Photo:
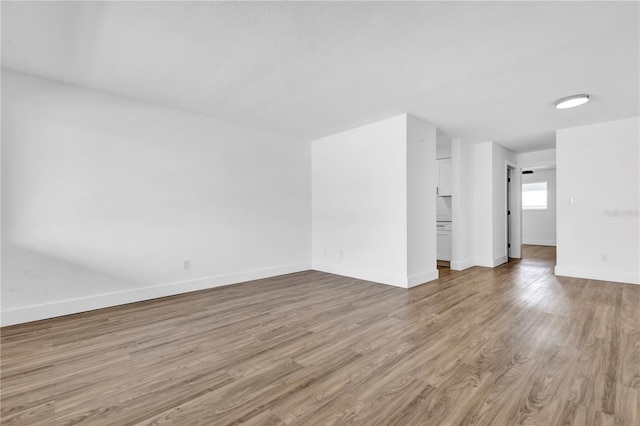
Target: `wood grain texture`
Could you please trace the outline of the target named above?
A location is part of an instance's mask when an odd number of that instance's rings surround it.
[[[112,425],[189,424],[313,425],[317,424],[468,425],[640,425],[640,286],[553,276],[555,251],[553,247],[524,246],[524,257],[493,269],[477,267],[458,272],[442,268],[440,280],[407,290],[319,272],[311,271],[3,328],[1,339],[1,421],[3,425]]]

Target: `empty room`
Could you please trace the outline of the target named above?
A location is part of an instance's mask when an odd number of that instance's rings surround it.
[[[2,1],[1,6],[1,160],[0,423],[8,425],[498,425],[640,425],[640,2],[404,2]]]

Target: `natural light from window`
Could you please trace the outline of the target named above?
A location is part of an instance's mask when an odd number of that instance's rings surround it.
[[[547,210],[547,182],[525,183],[522,184],[522,206],[523,210]]]

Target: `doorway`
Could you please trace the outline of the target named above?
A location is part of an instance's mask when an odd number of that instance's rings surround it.
[[[533,258],[550,258],[555,256],[556,236],[556,170],[554,164],[539,164],[535,166],[522,167],[521,205],[523,254]]]

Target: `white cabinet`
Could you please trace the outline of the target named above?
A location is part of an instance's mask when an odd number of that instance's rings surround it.
[[[437,260],[450,261],[452,257],[451,238],[451,222],[437,222]]]
[[[438,180],[437,195],[442,196],[452,196],[452,169],[451,158],[445,159],[437,160],[438,164]]]

